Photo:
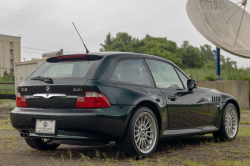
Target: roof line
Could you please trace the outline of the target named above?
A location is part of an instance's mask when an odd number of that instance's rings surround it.
[[[19,36],[14,36],[8,35],[0,34],[0,36],[6,36],[11,37],[22,38]]]

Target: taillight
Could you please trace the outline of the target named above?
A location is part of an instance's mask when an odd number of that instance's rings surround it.
[[[86,56],[84,55],[67,55],[65,56],[57,56],[57,59],[72,58],[82,58]]]
[[[16,99],[16,106],[19,107],[29,107],[27,105],[27,101],[25,97],[22,97],[20,92],[17,92]]]
[[[97,92],[85,92],[85,95],[86,96],[77,98],[76,103],[76,108],[107,108],[111,106],[109,101],[106,96],[101,93]]]

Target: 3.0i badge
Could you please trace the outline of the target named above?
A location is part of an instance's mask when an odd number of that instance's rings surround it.
[[[47,85],[46,90],[48,93],[51,91],[51,88],[48,86]]]

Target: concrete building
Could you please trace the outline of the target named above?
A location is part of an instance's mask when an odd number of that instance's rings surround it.
[[[14,36],[2,35],[0,33],[0,76],[3,76],[7,74],[14,74],[14,64],[17,63],[21,62],[21,37]]]

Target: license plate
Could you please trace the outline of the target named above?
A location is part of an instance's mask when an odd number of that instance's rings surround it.
[[[37,119],[36,122],[36,126],[35,131],[36,133],[49,134],[55,134],[55,127],[56,121],[54,120],[43,120]]]

